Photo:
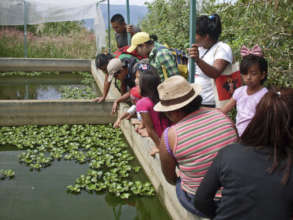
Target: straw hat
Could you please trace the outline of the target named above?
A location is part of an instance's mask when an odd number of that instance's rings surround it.
[[[199,85],[195,84],[190,84],[184,77],[177,75],[171,77],[167,79],[157,87],[159,95],[160,101],[154,106],[154,110],[158,112],[167,112],[177,110],[185,106],[191,102],[200,94],[201,88]]]

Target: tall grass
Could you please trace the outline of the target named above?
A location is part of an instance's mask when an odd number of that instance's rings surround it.
[[[79,30],[74,30],[68,33],[61,35],[60,34],[48,33],[45,36],[28,32],[27,38],[28,40],[28,58],[33,58],[94,58],[96,53],[96,48],[95,37],[94,33],[89,32],[83,28]],[[12,28],[7,27],[0,29],[0,57],[24,57],[24,42],[23,31]]]

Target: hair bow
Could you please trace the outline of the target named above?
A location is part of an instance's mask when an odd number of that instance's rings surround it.
[[[150,68],[149,64],[142,63],[138,65],[138,69],[142,71],[149,70]]]
[[[243,45],[240,50],[240,55],[243,57],[251,54],[257,56],[262,57],[263,55],[261,48],[257,45],[256,45],[251,49],[250,49]]]

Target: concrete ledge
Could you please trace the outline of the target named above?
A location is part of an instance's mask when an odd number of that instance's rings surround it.
[[[91,71],[91,61],[86,59],[65,59],[43,58],[0,58],[0,71],[4,72],[5,71],[60,71],[64,72],[81,71]]]
[[[143,137],[138,134],[135,130],[131,123],[127,120],[123,120],[121,124],[121,129],[129,144],[146,173],[148,177],[154,186],[156,191],[157,192],[162,203],[166,208],[168,212],[172,219],[177,220],[204,220],[204,218],[200,218],[192,214],[182,207],[178,200],[176,195],[175,186],[171,185],[166,181],[164,176],[161,170],[160,160],[158,155],[154,158],[150,155],[151,149],[154,144],[150,138]],[[104,74],[99,74],[99,76],[95,78],[97,82],[97,84],[101,91],[103,91]],[[126,104],[123,103],[119,105],[118,115],[120,115],[126,111],[130,107]],[[120,95],[117,96],[117,89],[112,85],[109,92],[109,96],[117,99]]]
[[[0,126],[30,125],[28,124],[41,125],[78,124],[99,124],[114,123],[115,117],[111,115],[111,111],[113,103],[111,101],[102,103],[99,104],[88,100],[51,100],[47,101],[41,100],[0,100]]]

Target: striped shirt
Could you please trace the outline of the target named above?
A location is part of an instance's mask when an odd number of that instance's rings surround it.
[[[173,152],[178,164],[180,172],[180,176],[182,183],[182,189],[194,195],[201,182],[217,153],[222,148],[237,141],[237,135],[234,126],[231,120],[218,110],[212,109],[201,109],[190,114],[173,126],[176,133],[176,143]]]

